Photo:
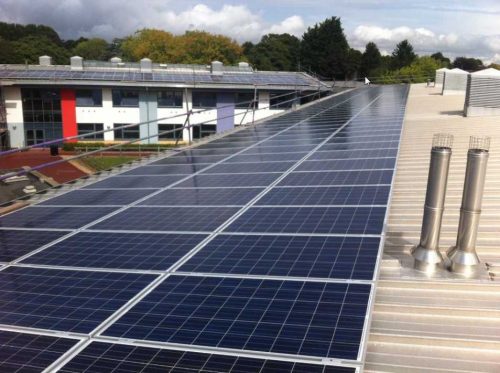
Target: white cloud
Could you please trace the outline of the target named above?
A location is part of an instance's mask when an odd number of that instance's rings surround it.
[[[287,18],[280,23],[272,26],[268,29],[264,31],[264,34],[270,33],[279,34],[286,33],[300,37],[304,32],[306,28],[304,21],[300,16],[295,15]]]

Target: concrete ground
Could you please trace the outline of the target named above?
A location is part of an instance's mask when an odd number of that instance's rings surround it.
[[[366,357],[365,372],[500,372],[500,231],[500,117],[486,117],[466,118],[462,116],[465,96],[441,96],[438,88],[428,88],[423,85],[412,85],[409,98],[387,229],[387,236],[381,268]],[[491,136],[490,156],[477,247],[478,253],[483,262],[484,275],[476,279],[466,279],[443,272],[432,277],[428,277],[412,269],[411,247],[419,242],[431,146],[433,134],[442,132],[453,134],[455,138],[451,163],[441,239],[442,253],[455,244],[466,162],[466,156],[470,136]]]

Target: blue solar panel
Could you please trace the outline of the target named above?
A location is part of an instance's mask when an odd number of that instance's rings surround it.
[[[102,181],[88,185],[85,189],[99,189],[120,188],[124,189],[137,188],[155,188],[160,189],[178,181],[186,177],[185,175],[180,175],[176,176],[172,175],[166,176],[118,176],[110,177]]]
[[[12,230],[11,231],[5,230],[0,230],[0,262],[9,262],[19,258],[38,248],[43,246],[67,234],[67,232],[49,231]]]
[[[386,208],[382,207],[252,207],[232,223],[226,230],[227,232],[272,233],[303,233],[326,234],[381,234],[383,226]]]
[[[122,190],[118,191],[114,190],[87,190],[83,189],[69,192],[42,202],[41,205],[79,205],[83,206],[92,205],[115,205],[120,206],[127,205],[140,199],[151,193],[151,190]]]
[[[370,158],[366,159],[341,159],[317,161],[306,161],[296,168],[297,171],[323,171],[346,170],[361,170],[384,169],[394,169],[396,158]]]
[[[215,187],[265,187],[269,185],[281,175],[280,173],[256,173],[252,174],[231,174],[221,175],[203,174],[197,175],[175,186],[177,187],[182,188],[192,188]]]
[[[377,142],[353,143],[329,143],[324,145],[319,149],[320,151],[341,150],[354,150],[358,152],[363,150],[374,149],[379,149],[398,148],[399,144],[399,140],[393,140],[395,141]]]
[[[227,155],[215,156],[207,156],[185,155],[180,154],[175,156],[165,158],[155,162],[151,163],[151,165],[186,164],[204,164],[215,163],[228,157]]]
[[[384,149],[352,151],[346,151],[345,153],[342,151],[319,151],[313,154],[308,160],[325,160],[329,159],[354,158],[371,158],[392,157],[396,157],[398,152],[398,148],[392,148],[388,149]]]
[[[152,275],[75,271],[52,269],[9,267],[0,272],[0,324],[4,324],[70,332],[89,333],[151,282],[156,278]]]
[[[380,238],[374,237],[329,237],[253,235],[219,235],[207,244],[186,263],[178,271],[208,273],[283,276],[318,278],[332,278],[366,280],[372,280],[379,250]]]
[[[227,355],[220,355],[204,353],[122,345],[99,342],[93,342],[58,371],[63,373],[92,372],[166,372],[237,373],[253,373],[257,372],[264,373],[355,373],[355,368],[319,365],[285,361],[259,359]]]
[[[76,207],[72,208],[58,207],[29,207],[1,217],[0,218],[0,227],[38,228],[76,229],[86,225],[108,214],[118,208],[98,207]]]
[[[390,186],[353,186],[345,187],[315,186],[313,187],[278,187],[274,188],[257,201],[256,205],[387,205],[390,191]]]
[[[282,161],[297,161],[303,158],[308,152],[295,152],[293,153],[279,153],[281,154],[269,153],[256,154],[240,155],[236,156],[224,162],[226,163],[249,162],[259,162]]]
[[[54,362],[75,345],[79,341],[75,339],[57,337],[5,331],[0,330],[0,371],[7,373],[32,373],[41,372]]]
[[[130,339],[156,341],[249,350],[357,360],[368,301],[371,290],[371,285],[292,281],[183,276],[170,276],[128,312],[104,331],[103,335]]]
[[[185,255],[203,240],[207,235],[179,234],[111,233],[92,232],[81,232],[46,249],[39,253],[25,259],[22,263],[63,266],[127,269],[162,270],[166,270]]]
[[[388,185],[391,184],[393,174],[393,170],[375,170],[371,171],[350,171],[310,172],[294,172],[285,177],[278,185],[283,186],[301,186],[324,185],[331,185],[335,186],[348,185],[359,185],[382,184]]]
[[[222,189],[206,188],[186,188],[178,189],[176,188],[168,189],[140,203],[139,205],[162,206],[202,205],[209,206],[222,206],[226,205],[235,206],[244,206],[249,202],[263,190],[263,188],[245,188],[226,188]]]
[[[211,168],[203,172],[204,174],[223,173],[252,173],[279,172],[283,172],[292,167],[296,162],[287,162],[283,161],[281,162],[268,162],[246,163],[242,164],[238,163],[222,163]]]
[[[183,174],[187,175],[195,173],[205,168],[211,164],[180,164],[178,165],[174,164],[172,165],[166,165],[144,166],[140,167],[124,173],[121,175],[160,175],[179,174]]]
[[[97,229],[112,230],[131,230],[154,231],[177,231],[181,232],[190,231],[211,231],[215,229],[237,212],[240,208],[216,207],[157,207],[133,207],[113,216],[106,220],[95,225],[93,228]]]

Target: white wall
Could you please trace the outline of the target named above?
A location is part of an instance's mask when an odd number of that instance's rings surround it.
[[[23,147],[25,144],[25,135],[23,119],[23,114],[21,90],[19,87],[2,87],[6,110],[7,127],[9,132],[10,142],[10,147]]]

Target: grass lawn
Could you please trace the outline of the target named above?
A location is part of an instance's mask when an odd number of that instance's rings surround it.
[[[110,169],[117,166],[134,160],[140,157],[128,156],[97,156],[95,157],[90,157],[82,158],[81,161],[83,163],[88,167],[96,171],[96,172]]]

